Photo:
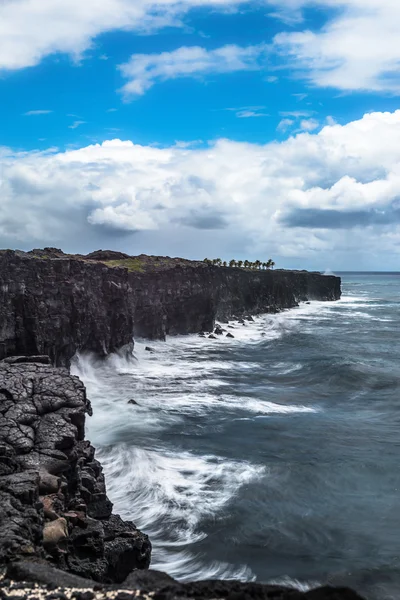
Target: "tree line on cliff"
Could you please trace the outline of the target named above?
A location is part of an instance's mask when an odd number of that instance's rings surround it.
[[[236,267],[241,268],[256,270],[265,269],[273,269],[275,263],[272,259],[268,259],[268,261],[264,262],[257,260],[253,262],[246,260],[237,260],[233,259],[228,262],[227,261],[223,261],[219,258],[215,259],[211,259],[205,258],[203,262],[210,266]]]

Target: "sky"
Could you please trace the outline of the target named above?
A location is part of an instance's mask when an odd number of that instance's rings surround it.
[[[27,250],[51,245],[67,252],[89,252],[100,248],[192,258],[274,259],[277,267],[333,271],[350,270],[400,270],[400,2],[393,0],[80,0],[0,0],[0,247]]]

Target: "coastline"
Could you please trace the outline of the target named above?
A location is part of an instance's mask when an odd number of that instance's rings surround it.
[[[173,277],[169,267],[161,274],[130,275],[129,270],[69,257],[26,257],[25,253],[7,251],[0,257],[3,261],[1,276],[4,323],[1,336],[2,360],[0,367],[4,411],[0,431],[2,437],[1,468],[1,494],[16,513],[16,522],[7,511],[1,514],[2,546],[0,553],[1,564],[8,565],[7,576],[33,581],[72,577],[88,577],[102,585],[127,583],[132,567],[149,573],[148,588],[155,592],[157,576],[146,570],[150,562],[150,541],[130,522],[125,522],[112,513],[112,505],[107,496],[101,464],[95,460],[93,447],[84,438],[85,414],[91,411],[83,384],[66,370],[53,367],[50,363],[68,363],[77,350],[92,350],[100,357],[129,343],[134,332],[142,330],[145,323],[152,339],[164,339],[168,333],[201,333],[208,330],[216,339],[226,337],[236,326],[228,322],[226,332],[214,330],[215,320],[221,320],[222,329],[231,316],[236,314],[238,328],[254,321],[250,314],[270,314],[298,306],[299,301],[334,300],[340,297],[340,278],[305,272],[231,273],[237,269],[173,265]],[[295,592],[282,587],[220,582],[218,594],[243,593],[264,597],[307,598],[309,593]],[[216,590],[209,584],[179,584],[171,579],[162,585],[183,597],[212,597]],[[84,310],[81,314],[75,312],[70,331],[61,323],[72,316],[60,308],[65,293]],[[354,593],[343,590],[337,598],[359,598]],[[330,598],[331,590],[321,590],[315,598]],[[18,432],[16,445],[11,442],[10,431]],[[18,348],[20,356],[15,359],[10,356]],[[92,318],[101,319],[91,330]],[[91,333],[87,338],[82,318]],[[20,355],[25,348],[32,350],[24,357]],[[88,286],[83,285],[82,275],[90,281]],[[206,280],[208,286],[199,294],[199,290]],[[45,351],[43,356],[37,356],[37,350]],[[24,563],[19,570],[17,558]],[[91,304],[97,291],[96,304]],[[187,280],[189,272],[194,280]],[[114,311],[110,320],[111,305]],[[14,338],[9,335],[13,328]]]
[[[0,552],[2,567],[6,566],[5,577],[0,586],[6,597],[13,597],[23,590],[25,597],[31,597],[94,598],[127,598],[139,597],[182,598],[242,597],[271,598],[283,600],[327,599],[356,600],[361,597],[347,589],[322,588],[304,593],[280,586],[233,582],[205,582],[181,584],[164,574],[149,570],[130,572],[136,556],[136,568],[145,569],[149,566],[149,546],[147,538],[137,531],[133,524],[124,522],[116,515],[110,515],[112,506],[105,495],[105,487],[100,464],[94,460],[94,449],[83,437],[85,415],[90,409],[82,383],[64,369],[51,367],[46,357],[20,357],[14,362],[11,358],[0,364],[1,391],[4,403],[11,402],[2,421],[2,452],[0,456],[1,475]],[[86,499],[86,510],[81,498],[96,481],[103,491],[100,499],[98,491]],[[12,435],[12,426],[24,432],[23,437]],[[94,470],[98,471],[97,481],[90,477]],[[11,505],[14,511],[13,518],[9,512]],[[113,579],[118,585],[110,587]],[[24,586],[19,582],[31,582]]]

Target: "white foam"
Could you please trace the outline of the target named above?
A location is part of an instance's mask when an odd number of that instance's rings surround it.
[[[267,475],[265,467],[252,465],[246,462],[232,461],[213,456],[196,456],[188,452],[172,452],[165,449],[150,450],[119,444],[113,448],[100,451],[99,456],[105,470],[109,494],[115,505],[115,510],[125,519],[134,520],[137,526],[149,534],[154,546],[152,568],[168,570],[169,574],[182,578],[182,573],[188,573],[188,578],[195,578],[196,568],[200,577],[211,576],[251,579],[253,575],[245,565],[236,569],[224,563],[215,562],[206,566],[197,564],[196,558],[185,547],[203,539],[206,535],[201,528],[202,520],[219,514],[242,486]]]

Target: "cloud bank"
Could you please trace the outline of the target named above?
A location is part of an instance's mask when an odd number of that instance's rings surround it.
[[[182,253],[192,256],[207,254],[208,240],[212,238],[221,254],[233,246],[246,255],[268,254],[286,259],[328,264],[333,252],[339,262],[368,256],[371,264],[384,252],[397,262],[400,250],[400,110],[393,113],[372,113],[346,125],[327,125],[318,134],[302,133],[283,142],[258,145],[221,139],[206,148],[185,148],[178,145],[167,148],[143,147],[128,141],[115,140],[61,153],[54,152],[14,154],[4,149],[0,154],[2,166],[1,174],[0,239],[2,246],[62,245],[67,240],[74,239],[77,245],[95,230],[99,241],[112,235],[119,239],[140,231],[142,236],[156,236],[167,252],[171,236],[178,246],[182,240]]]

